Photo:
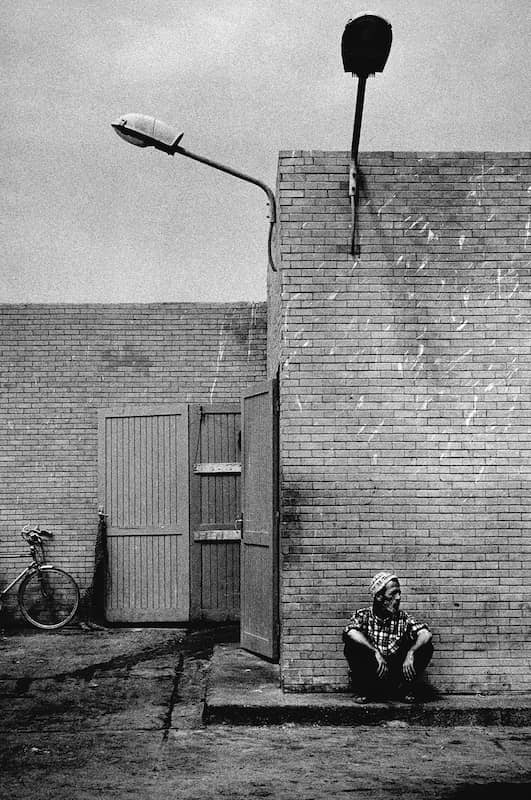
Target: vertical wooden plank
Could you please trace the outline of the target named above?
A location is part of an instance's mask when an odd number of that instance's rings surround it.
[[[200,543],[194,540],[194,531],[199,530],[201,521],[201,495],[200,478],[194,471],[194,465],[200,461],[200,428],[201,407],[193,404],[189,409],[189,476],[190,498],[190,535],[189,539],[190,557],[190,616],[193,621],[201,618],[202,596],[201,584],[202,568],[202,556]]]

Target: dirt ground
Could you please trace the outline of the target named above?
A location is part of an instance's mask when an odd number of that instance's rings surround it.
[[[284,800],[321,800],[325,798],[442,798],[522,800],[531,796],[531,729],[521,728],[424,728],[396,722],[372,727],[313,727],[293,725],[263,727],[202,725],[201,710],[212,647],[218,633],[187,634],[184,630],[121,630],[56,634],[10,634],[0,638],[0,756],[1,797],[41,800],[86,800],[101,797],[111,800],[179,798],[208,800],[215,798],[277,798]]]

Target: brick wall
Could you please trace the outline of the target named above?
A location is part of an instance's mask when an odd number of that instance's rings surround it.
[[[234,304],[72,305],[0,305],[0,348],[1,370],[0,415],[0,575],[2,582],[28,559],[18,532],[27,521],[50,528],[58,535],[46,553],[72,571],[84,589],[91,581],[97,520],[97,410],[119,403],[150,403],[165,402],[204,403],[239,400],[242,390],[265,377],[266,304]]]
[[[431,624],[437,651],[428,676],[441,691],[461,692],[529,689],[530,638],[531,356],[530,171],[527,153],[364,153],[360,158],[364,179],[359,206],[359,257],[354,261],[349,253],[348,154],[316,152],[281,152],[279,166],[282,274],[271,286],[271,302],[279,304],[282,326],[270,350],[281,361],[282,601],[282,680],[286,690],[346,688],[346,667],[341,653],[340,630],[353,609],[368,604],[367,586],[371,575],[382,568],[396,569],[403,582],[403,607]]]

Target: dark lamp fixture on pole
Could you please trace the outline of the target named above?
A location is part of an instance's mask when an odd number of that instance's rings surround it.
[[[277,272],[272,255],[272,239],[273,229],[276,222],[276,202],[274,193],[264,182],[237,170],[205,157],[197,155],[181,146],[180,142],[184,134],[178,132],[178,130],[153,117],[140,114],[133,113],[123,115],[115,122],[111,124],[119,136],[129,143],[139,147],[153,147],[170,155],[179,154],[200,162],[260,187],[267,195],[270,211],[270,224],[268,240],[268,253],[269,263],[273,271]]]
[[[348,22],[343,33],[341,44],[342,57],[345,72],[350,72],[358,76],[358,85],[351,152],[349,182],[349,195],[351,199],[352,219],[351,254],[355,255],[355,230],[358,189],[358,154],[365,89],[368,76],[383,71],[390,51],[392,40],[392,29],[390,24],[380,17],[372,15],[364,15]]]

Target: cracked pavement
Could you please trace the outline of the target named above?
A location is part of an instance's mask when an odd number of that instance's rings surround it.
[[[90,631],[73,629],[57,633],[12,632],[0,637],[0,758],[3,797],[43,800],[90,800],[97,797],[116,799],[202,798],[275,798],[305,800],[353,796],[357,798],[444,798],[480,800],[508,795],[514,800],[528,798],[531,785],[531,742],[529,728],[420,728],[398,721],[370,727],[316,727],[291,724],[268,726],[203,725],[202,714],[213,646],[218,641],[235,640],[235,627],[189,631],[183,629],[106,629]]]

